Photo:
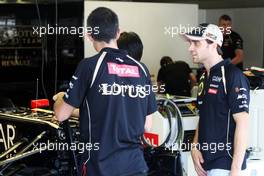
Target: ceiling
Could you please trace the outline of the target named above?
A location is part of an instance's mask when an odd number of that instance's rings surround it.
[[[233,8],[249,8],[264,7],[264,0],[130,0],[128,1],[141,2],[159,2],[178,3],[188,3],[193,4],[191,3],[198,4],[199,4],[199,8],[202,9],[208,9]]]
[[[36,4],[34,3],[43,4],[47,4],[54,3],[57,1],[55,0],[0,0],[0,4]],[[84,0],[57,0],[58,3],[71,2],[80,2]]]
[[[112,1],[121,1],[140,2],[151,2],[170,3],[182,3],[199,4],[199,8],[202,9],[206,9],[233,8],[249,8],[264,7],[264,0],[109,0]],[[36,3],[36,2],[45,4],[49,3],[53,3],[56,1],[54,0],[0,0],[0,4],[31,4]],[[80,2],[85,0],[57,0],[58,3],[71,2]]]

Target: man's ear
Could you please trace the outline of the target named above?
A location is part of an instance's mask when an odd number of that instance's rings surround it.
[[[86,33],[88,34],[86,35],[88,39],[92,42],[94,42],[94,40],[91,35],[91,34]]]
[[[118,40],[120,36],[120,29],[118,28],[116,36],[116,40]]]
[[[217,48],[217,43],[215,42],[213,43],[212,43],[208,45],[212,50],[216,50]]]

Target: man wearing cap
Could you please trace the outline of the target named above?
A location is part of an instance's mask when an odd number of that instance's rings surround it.
[[[215,24],[199,24],[201,25],[190,33],[184,34],[184,37],[190,44],[189,50],[192,56],[194,63],[202,63],[206,70],[201,77],[199,82],[198,95],[197,99],[200,119],[194,138],[191,152],[196,172],[200,176],[239,176],[243,175],[243,171],[246,167],[246,160],[245,153],[247,145],[248,125],[249,117],[248,113],[249,101],[249,83],[241,71],[230,62],[230,60],[223,60],[221,48],[223,41],[223,36],[220,29]]]

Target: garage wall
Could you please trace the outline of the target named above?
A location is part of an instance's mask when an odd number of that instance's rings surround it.
[[[144,46],[144,50],[142,62],[146,64],[149,69],[151,74],[157,75],[159,67],[160,58],[165,55],[171,56],[175,60],[184,60],[188,63],[193,67],[192,61],[188,51],[188,43],[183,41],[181,37],[177,35],[171,35],[164,29],[172,29],[172,27],[176,27],[180,28],[180,24],[182,26],[188,27],[196,26],[198,22],[198,6],[196,5],[179,4],[157,3],[114,2],[90,1],[85,1],[85,15],[84,13],[85,24],[86,26],[86,20],[89,13],[97,7],[102,6],[108,7],[115,11],[119,15],[120,27],[121,31],[133,31],[139,34],[143,42]],[[90,44],[86,39],[85,44],[85,58],[96,53]],[[176,28],[174,30],[176,33]]]

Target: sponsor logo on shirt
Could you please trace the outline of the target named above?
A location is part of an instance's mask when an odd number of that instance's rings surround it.
[[[99,85],[99,91],[102,95],[107,96],[112,95],[116,96],[120,95],[124,97],[127,96],[128,96],[132,98],[144,98],[149,95],[150,95],[152,89],[150,85],[144,85],[146,86],[138,85],[122,85],[115,83],[113,84],[103,83]]]
[[[121,62],[124,62],[124,60],[119,58],[114,58],[117,60]]]
[[[247,101],[245,100],[240,103],[244,104],[247,104]]]
[[[212,79],[213,82],[221,82],[222,78],[222,77],[217,76],[213,76]]]
[[[68,100],[69,96],[67,92],[68,92],[68,89],[66,93],[65,91],[65,98],[67,98]]]
[[[73,80],[69,82],[69,88],[68,88],[65,93],[65,98],[67,98],[68,99],[69,98],[69,95],[68,92],[70,91],[70,89],[73,89],[74,86],[74,83],[73,82],[75,82],[76,80],[78,80],[78,77],[75,76],[74,75],[72,77]],[[72,81],[74,81],[72,82]]]
[[[248,89],[244,88],[235,87],[235,92],[237,93],[242,92],[246,92],[247,90]]]
[[[202,82],[201,82],[198,87],[198,95],[201,96],[203,92],[204,87],[204,83]]]
[[[73,75],[72,77],[75,81],[76,80],[79,78]]]
[[[219,87],[219,85],[211,84],[210,83],[210,87],[217,88]]]
[[[107,63],[108,67],[108,73],[110,74],[114,74],[119,76],[120,77],[140,77],[139,72],[139,70],[137,66],[133,66],[124,64],[118,64],[110,62]]]
[[[238,90],[243,91],[247,91],[247,89],[245,88],[241,88]]]
[[[239,105],[240,110],[242,108],[248,108],[248,105],[246,104],[242,104],[244,105]]]
[[[238,94],[237,100],[240,99],[247,99],[247,95],[245,94]]]
[[[242,42],[242,41],[238,39],[236,42],[237,43],[235,44],[240,46]]]
[[[223,44],[223,46],[228,47],[229,45],[228,41],[225,41]]]
[[[208,93],[213,94],[217,94],[218,90],[216,89],[209,88]]]
[[[72,89],[74,85],[72,82],[69,82],[69,87]]]

